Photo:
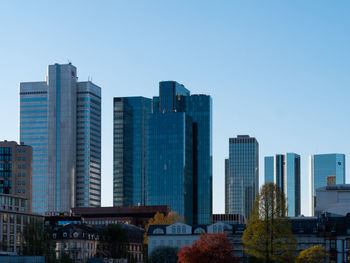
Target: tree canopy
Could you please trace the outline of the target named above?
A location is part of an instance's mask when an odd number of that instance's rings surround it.
[[[145,231],[146,229],[144,236],[144,244],[148,244],[148,239],[147,232],[150,225],[168,225],[173,224],[177,222],[180,222],[185,223],[185,221],[183,217],[178,215],[176,212],[171,212],[166,216],[162,213],[157,212],[154,217],[149,220],[147,225],[145,227]]]
[[[23,235],[24,239],[24,245],[23,254],[29,256],[40,256],[44,255],[50,259],[55,256],[54,244],[50,236],[51,231],[49,227],[45,226],[43,220],[39,220],[37,219],[31,218],[29,222],[25,224],[24,229]]]
[[[236,262],[237,259],[233,256],[233,244],[232,242],[226,233],[222,233],[208,234],[204,233],[191,247],[186,246],[182,247],[178,254],[179,262],[184,263],[219,263]]]
[[[327,261],[328,255],[326,250],[324,246],[320,245],[316,245],[316,246],[311,247],[300,252],[300,253],[296,260],[296,263],[322,263]]]
[[[295,253],[297,245],[296,239],[292,233],[290,220],[287,216],[287,209],[285,197],[278,186],[272,183],[266,183],[262,188],[255,201],[247,227],[243,234],[242,239],[245,252],[249,255],[267,262],[293,262],[295,258]]]

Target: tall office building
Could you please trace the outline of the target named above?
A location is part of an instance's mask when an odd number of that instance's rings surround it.
[[[229,214],[229,201],[228,203],[229,197],[229,181],[230,183],[229,176],[229,159],[225,159],[225,214]]]
[[[44,214],[47,211],[66,211],[75,206],[99,206],[101,198],[101,89],[89,81],[85,82],[78,82],[76,67],[70,64],[49,65],[46,81],[36,82],[25,82],[20,84],[20,141],[33,147],[32,206],[33,212]]]
[[[327,182],[333,181],[335,176],[335,184],[345,184],[345,154],[318,154],[309,156],[309,211],[311,216],[315,215],[314,214],[314,209],[316,205],[315,201],[316,195],[316,189],[326,186],[330,183]]]
[[[279,186],[281,190],[286,196],[288,212],[288,216],[299,216],[301,211],[301,202],[300,169],[300,155],[293,153],[287,153],[285,154],[277,154],[274,156],[265,157],[265,183],[272,182]]]
[[[114,99],[114,205],[140,204],[145,205],[170,205],[172,210],[185,217],[187,222],[209,223],[212,210],[212,107],[211,97],[206,95],[190,95],[190,91],[180,84],[174,81],[164,81],[159,83],[159,97],[153,97],[153,100],[139,97],[132,98],[128,97]]]
[[[27,145],[22,144],[20,145],[13,141],[0,141],[0,194],[15,195],[26,199],[28,211],[31,212],[32,190],[32,147]]]
[[[125,97],[121,98],[114,98],[114,153],[113,158],[114,162],[113,169],[113,206],[132,206],[145,205],[145,172],[146,130],[146,116],[151,113],[152,104],[152,100],[144,97]]]
[[[229,138],[229,154],[228,173],[227,177],[228,183],[228,189],[227,198],[225,201],[225,207],[227,207],[226,213],[231,214],[237,214],[245,216],[245,218],[249,218],[251,210],[252,210],[257,193],[258,195],[259,181],[259,146],[256,139],[247,135],[239,135],[235,138]]]

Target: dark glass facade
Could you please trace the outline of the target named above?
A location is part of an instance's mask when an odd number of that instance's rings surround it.
[[[146,158],[147,162],[146,197],[146,205],[170,205],[172,211],[176,211],[179,215],[184,216],[186,222],[193,222],[193,159],[192,122],[191,118],[182,112],[164,114],[156,113],[149,115],[147,130],[147,146]]]
[[[300,169],[300,155],[293,153],[287,153],[285,154],[276,154],[275,156],[265,157],[265,182],[272,182],[279,186],[281,190],[285,195],[287,200],[288,216],[299,216],[301,212],[301,202]]]
[[[318,154],[316,155],[311,155],[309,158],[309,181],[310,193],[309,202],[311,215],[314,215],[315,201],[316,193],[316,189],[327,186],[327,178],[335,176],[335,184],[345,184],[345,154]]]
[[[235,138],[229,138],[229,174],[227,177],[229,181],[228,184],[228,199],[226,199],[226,205],[229,214],[237,214],[242,215],[248,218],[253,207],[256,196],[258,194],[259,180],[259,146],[257,140],[247,135],[240,135]]]
[[[193,95],[182,85],[174,81],[159,82],[159,95],[152,100],[139,97],[132,99],[128,97],[114,99],[114,205],[170,205],[172,210],[186,217],[186,221],[201,224],[210,223],[210,216],[212,212],[212,102],[210,96],[204,95]],[[174,182],[165,179],[164,176],[170,176]]]
[[[151,99],[140,97],[126,97],[122,98],[114,98],[114,181],[113,206],[130,206],[145,205],[145,160],[146,138],[146,119],[151,110],[152,103]]]

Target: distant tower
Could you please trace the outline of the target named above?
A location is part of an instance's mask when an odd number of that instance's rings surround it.
[[[309,207],[310,215],[314,215],[315,202],[316,194],[316,189],[329,185],[336,184],[345,184],[345,154],[318,154],[309,156]]]
[[[300,155],[293,153],[288,153],[284,154],[277,154],[274,156],[265,157],[265,183],[272,182],[279,186],[281,190],[285,195],[287,200],[288,216],[299,216],[301,212],[300,174]]]
[[[225,207],[227,208],[225,212],[231,214],[237,214],[245,216],[245,218],[249,218],[251,210],[252,210],[257,193],[258,195],[259,179],[259,146],[256,139],[247,135],[239,135],[235,138],[229,138],[229,145],[228,174],[226,174],[226,185],[228,195],[226,197]]]

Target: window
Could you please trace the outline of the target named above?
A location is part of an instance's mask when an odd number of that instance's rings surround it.
[[[346,239],[346,249],[350,249],[350,239]]]
[[[336,249],[336,240],[330,240],[330,248],[332,249]]]

